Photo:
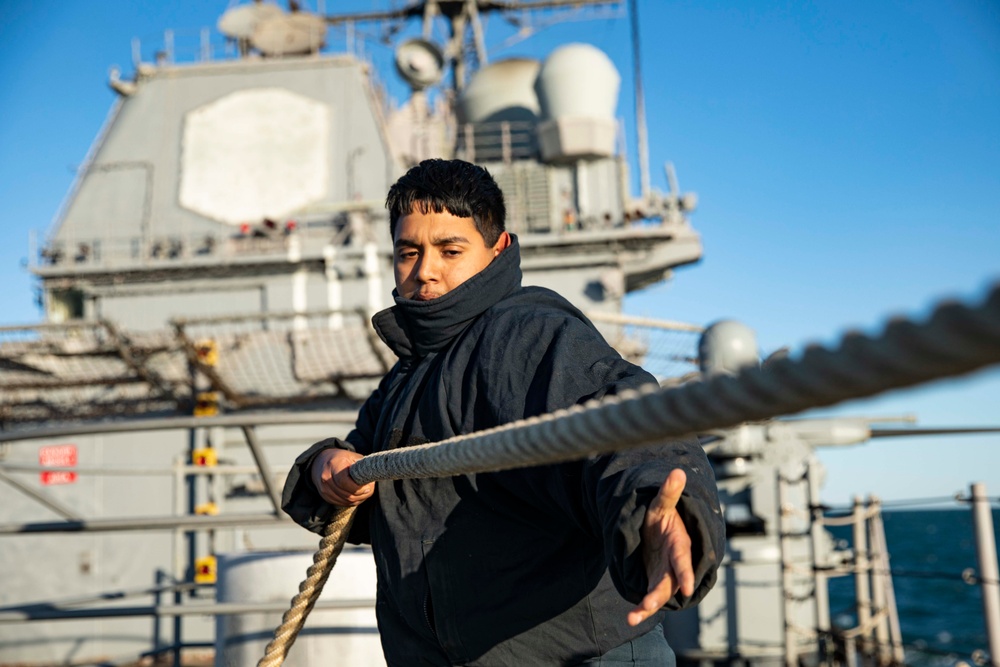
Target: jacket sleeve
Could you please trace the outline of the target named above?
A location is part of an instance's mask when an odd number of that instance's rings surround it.
[[[315,443],[296,459],[286,478],[282,494],[282,509],[297,523],[311,531],[320,534],[331,518],[334,508],[321,497],[312,482],[310,470],[318,454],[326,449],[337,448],[355,452],[365,455],[373,451],[375,432],[386,388],[392,372],[382,379],[379,386],[361,407],[353,430],[344,439],[330,438]],[[375,499],[371,498],[360,505],[347,540],[354,544],[370,543],[369,522],[371,506]]]
[[[677,508],[691,539],[695,589],[690,598],[679,593],[666,604],[668,609],[682,609],[700,602],[716,582],[718,568],[725,551],[725,532],[713,470],[698,440],[693,438],[667,441],[654,446],[620,452],[588,461],[582,479],[584,510],[593,529],[603,536],[611,576],[621,596],[637,604],[647,592],[648,584],[641,546],[641,530],[647,508],[672,470],[679,468],[686,472],[687,482]]]
[[[529,473],[531,482],[517,485],[535,501],[544,504],[578,524],[584,530],[602,540],[613,581],[623,598],[638,604],[648,587],[641,547],[641,529],[646,509],[671,471],[680,467],[687,475],[687,482],[678,509],[692,541],[692,559],[695,575],[695,593],[689,599],[679,594],[666,605],[675,610],[698,603],[715,583],[717,570],[725,551],[725,532],[713,470],[701,445],[694,437],[587,459],[582,463],[568,463]],[[503,388],[527,382],[524,402],[511,405],[502,395],[491,398],[495,405],[506,406],[506,413],[495,415],[500,423],[545,413],[655,382],[651,374],[622,359],[589,322],[559,313],[548,318],[536,312],[532,318],[518,318],[502,329],[508,344],[496,347],[498,357],[489,365],[508,376],[486,385]],[[509,343],[524,339],[525,345]]]

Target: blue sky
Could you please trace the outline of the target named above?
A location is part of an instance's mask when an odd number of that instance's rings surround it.
[[[663,161],[675,163],[682,188],[698,192],[700,203],[692,222],[703,235],[706,256],[700,265],[678,270],[672,281],[628,298],[627,312],[706,323],[722,318],[739,318],[757,330],[764,351],[811,341],[831,342],[850,327],[876,332],[889,314],[919,315],[942,296],[976,300],[1000,275],[1000,8],[988,0],[839,2],[640,1],[643,61],[654,185],[664,188]],[[141,38],[147,58],[167,27],[178,29],[178,42],[215,22],[228,2],[122,2],[6,0],[0,3],[0,195],[4,211],[0,252],[0,324],[37,321],[32,279],[20,265],[28,253],[28,230],[45,232],[114,99],[106,85],[108,68],[117,63],[129,74],[132,37]],[[951,495],[973,480],[984,480],[993,496],[1000,496],[1000,436],[886,440],[821,454],[830,471],[825,494],[829,502],[845,502],[852,494],[873,492],[889,499]],[[841,407],[837,414],[918,416],[922,425],[1000,425],[1000,370]],[[627,20],[563,23],[493,55],[543,55],[564,41],[588,41],[610,53],[623,74],[620,110],[631,132],[631,83]],[[500,44],[511,32],[495,17],[487,24],[487,43]],[[328,8],[371,9],[377,2],[325,0]],[[392,52],[372,42],[367,49],[378,65],[388,63]],[[402,96],[402,88],[383,66],[390,91]]]

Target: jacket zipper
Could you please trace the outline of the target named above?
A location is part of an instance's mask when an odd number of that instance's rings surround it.
[[[428,627],[435,639],[438,639],[436,628],[433,619],[430,592],[428,591],[425,596],[423,606],[425,621]]]

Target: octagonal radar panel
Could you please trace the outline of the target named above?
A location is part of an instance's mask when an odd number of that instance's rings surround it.
[[[182,137],[179,200],[181,206],[215,220],[234,225],[266,218],[281,218],[326,196],[330,179],[330,108],[325,104],[281,88],[259,88],[232,93],[191,111],[185,117]]]

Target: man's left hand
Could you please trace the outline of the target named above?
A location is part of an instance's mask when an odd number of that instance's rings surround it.
[[[636,626],[654,614],[670,600],[678,591],[687,596],[694,595],[694,574],[692,566],[691,539],[676,508],[686,483],[686,475],[681,469],[675,469],[670,474],[647,510],[642,530],[642,542],[643,556],[649,585],[646,596],[628,615],[629,625]]]

